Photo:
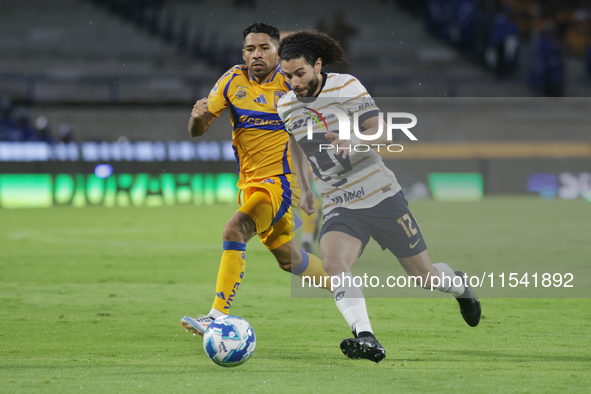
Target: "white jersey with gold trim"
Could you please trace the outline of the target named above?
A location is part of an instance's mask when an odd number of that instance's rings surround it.
[[[347,74],[323,73],[323,86],[318,96],[314,98],[297,98],[293,90],[286,94],[279,100],[277,110],[289,133],[293,135],[306,154],[315,176],[316,186],[323,199],[323,210],[325,214],[336,207],[355,209],[371,208],[385,199],[398,193],[401,188],[393,172],[386,167],[381,158],[373,149],[362,152],[353,151],[344,159],[332,149],[325,149],[330,142],[325,138],[327,131],[339,133],[339,125],[337,116],[329,113],[331,109],[346,113],[349,119],[352,135],[354,116],[357,115],[359,126],[365,120],[378,115],[379,109],[363,85],[354,77]],[[313,126],[311,138],[307,138],[309,124]]]

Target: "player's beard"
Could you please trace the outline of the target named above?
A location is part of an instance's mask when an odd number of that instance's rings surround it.
[[[312,78],[308,83],[302,90],[306,90],[304,95],[296,93],[295,91],[296,96],[301,97],[312,97],[316,91],[318,87],[319,83],[319,79],[316,73],[314,73]]]
[[[252,74],[258,78],[263,78],[267,77],[270,73],[272,71],[267,63],[263,61],[257,60],[258,61],[253,61],[251,66],[249,69]],[[263,68],[256,70],[254,68],[254,63],[259,63],[263,65]]]

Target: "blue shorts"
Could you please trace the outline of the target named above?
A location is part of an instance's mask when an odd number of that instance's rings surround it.
[[[398,258],[410,257],[419,254],[427,249],[426,243],[418,225],[408,206],[407,202],[401,190],[394,196],[387,198],[372,208],[362,209],[335,208],[325,215],[319,239],[327,232],[336,231],[348,234],[361,241],[364,249],[371,237],[381,246],[383,250],[388,249]]]

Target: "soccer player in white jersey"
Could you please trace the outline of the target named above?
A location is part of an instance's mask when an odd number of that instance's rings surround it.
[[[346,60],[345,53],[337,42],[324,33],[312,31],[302,31],[287,36],[281,42],[279,51],[282,70],[293,91],[284,95],[278,105],[278,112],[291,136],[293,164],[298,174],[305,174],[308,160],[316,177],[316,186],[323,199],[324,209],[324,223],[320,233],[319,245],[324,268],[331,277],[338,276],[333,292],[336,304],[355,336],[341,342],[341,349],[346,356],[356,359],[363,358],[378,362],[385,358],[385,350],[374,335],[361,288],[353,285],[351,269],[371,237],[384,249],[389,249],[396,257],[408,275],[421,278],[420,285],[426,289],[437,289],[457,297],[464,320],[473,327],[479,323],[481,312],[480,302],[467,283],[463,272],[453,270],[445,263],[431,264],[424,239],[393,172],[386,167],[378,154],[372,150],[358,153],[350,148],[361,140],[352,133],[352,140],[339,140],[338,123],[335,116],[326,114],[335,109],[346,113],[352,123],[356,114],[363,134],[372,135],[377,132],[381,120],[377,106],[362,84],[352,75],[321,72],[322,67]],[[299,176],[302,195],[300,205],[305,212],[313,213],[315,196],[305,176]],[[330,144],[339,150],[319,149],[320,144]],[[387,143],[385,136],[370,142],[374,144]],[[312,135],[308,137],[308,123],[312,123]]]

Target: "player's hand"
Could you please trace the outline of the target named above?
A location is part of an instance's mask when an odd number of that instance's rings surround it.
[[[306,192],[302,192],[302,194],[299,207],[308,215],[312,215],[315,211],[316,209],[314,204],[316,197],[314,193],[310,190]]]
[[[339,134],[336,132],[327,132],[324,137],[329,141],[330,141],[333,146],[335,146],[336,151],[335,156],[341,155],[344,160],[348,155],[352,147],[351,140],[343,140],[339,139]]]
[[[194,106],[191,113],[191,116],[196,119],[201,118],[208,110],[208,101],[207,97],[197,101]]]

